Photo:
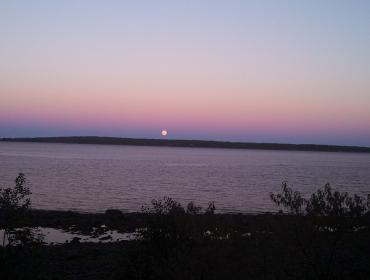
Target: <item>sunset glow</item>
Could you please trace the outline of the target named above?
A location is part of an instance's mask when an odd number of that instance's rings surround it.
[[[103,135],[129,137],[158,138],[164,122],[173,139],[199,139],[264,142],[317,143],[370,146],[370,3],[365,1],[304,1],[298,6],[295,1],[204,1],[75,1],[10,1],[0,4],[0,137],[83,135]]]

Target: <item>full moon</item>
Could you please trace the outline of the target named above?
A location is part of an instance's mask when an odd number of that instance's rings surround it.
[[[167,130],[162,130],[161,133],[162,136],[167,136],[168,133]]]

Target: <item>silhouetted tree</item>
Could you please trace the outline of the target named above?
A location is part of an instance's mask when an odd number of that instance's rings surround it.
[[[30,197],[31,193],[30,188],[26,184],[26,179],[24,173],[19,173],[15,180],[15,186],[12,188],[0,188],[0,209],[1,221],[0,228],[3,229],[2,246],[4,247],[7,240],[8,246],[17,245],[28,245],[35,242],[38,243],[42,241],[42,236],[35,230],[28,228],[18,228],[19,224],[23,221],[27,211],[29,210],[31,203]]]

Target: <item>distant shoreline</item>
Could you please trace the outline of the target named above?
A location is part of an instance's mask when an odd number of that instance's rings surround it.
[[[332,152],[345,152],[366,153],[370,153],[370,147],[350,146],[327,145],[307,144],[292,144],[270,143],[233,142],[219,141],[195,140],[180,140],[158,139],[140,139],[130,138],[108,137],[86,136],[75,136],[71,137],[45,137],[23,138],[0,138],[0,141],[5,142],[23,142],[46,143],[58,143],[81,144],[119,145],[151,146],[174,147],[205,148],[215,148],[238,149],[269,150],[298,151],[309,151]]]

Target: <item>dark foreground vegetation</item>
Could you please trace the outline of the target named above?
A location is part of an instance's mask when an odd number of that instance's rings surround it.
[[[217,279],[370,279],[370,226],[369,199],[333,191],[328,184],[307,198],[289,188],[287,184],[283,183],[281,193],[270,195],[272,200],[284,210],[273,214],[248,215],[240,214],[215,214],[216,207],[212,201],[204,210],[193,203],[184,206],[168,197],[153,201],[139,213],[124,214],[118,210],[108,210],[103,214],[85,214],[70,212],[31,210],[29,196],[30,192],[26,185],[24,175],[20,174],[14,187],[0,190],[0,228],[5,230],[3,245],[0,249],[0,279]],[[140,233],[139,240],[110,243],[81,243],[77,240],[66,244],[48,246],[43,243],[43,238],[37,231],[37,226],[44,226],[62,228],[77,232],[90,233],[102,224],[109,228],[125,232],[136,230]]]
[[[269,143],[258,143],[236,142],[214,141],[192,140],[180,140],[158,139],[139,139],[129,138],[107,137],[85,136],[80,137],[76,136],[74,137],[47,137],[25,138],[2,138],[0,141],[15,142],[26,142],[49,143],[93,144],[120,145],[152,146],[184,147],[213,148],[245,149],[281,150],[296,151],[314,151],[337,152],[349,152],[370,153],[370,147],[346,146],[326,145],[304,144],[291,144]]]

